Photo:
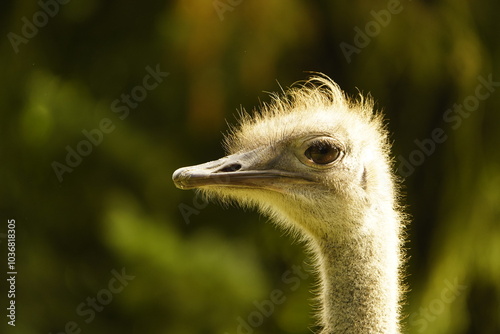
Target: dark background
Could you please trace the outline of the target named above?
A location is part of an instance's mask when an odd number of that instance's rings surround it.
[[[235,0],[121,1],[73,0],[61,4],[53,0],[40,1],[3,1],[0,7],[1,30],[0,55],[0,215],[0,305],[1,333],[247,333],[310,333],[313,329],[311,299],[315,276],[306,269],[302,276],[290,271],[294,265],[308,268],[309,261],[300,245],[253,212],[205,203],[192,192],[175,189],[170,177],[176,168],[219,158],[224,154],[219,141],[241,106],[249,110],[270,99],[266,92],[277,91],[309,76],[306,70],[327,73],[350,95],[370,92],[386,115],[394,144],[395,171],[404,177],[407,212],[413,217],[407,230],[409,259],[406,280],[410,288],[404,308],[405,333],[500,333],[500,131],[500,84],[477,88],[483,80],[500,82],[499,60],[500,3],[496,1],[375,1]],[[16,219],[16,327],[7,326],[7,220]],[[157,68],[166,73],[155,88],[141,88],[148,72]],[[281,291],[285,299],[263,310],[274,289]],[[67,158],[68,151],[81,149],[85,156]],[[54,165],[71,167],[58,178]],[[85,130],[94,134],[94,145],[86,144]],[[121,94],[136,94],[128,106]],[[116,281],[116,274],[124,272],[128,280]],[[434,131],[444,134],[432,141]],[[462,115],[452,108],[462,105]],[[88,302],[96,298],[94,309]]]

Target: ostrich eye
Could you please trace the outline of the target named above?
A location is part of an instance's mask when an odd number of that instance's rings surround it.
[[[313,143],[307,148],[304,154],[309,160],[319,165],[325,165],[333,162],[339,158],[340,154],[340,149],[332,143],[323,141],[318,141]]]

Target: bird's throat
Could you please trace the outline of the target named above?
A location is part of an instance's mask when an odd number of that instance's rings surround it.
[[[398,252],[397,235],[390,236],[386,235],[381,237],[380,233],[349,240],[325,241],[319,244],[318,255],[323,292],[321,297],[323,305],[322,321],[324,327],[321,334],[340,333],[398,333],[398,305],[399,293],[398,278],[399,256]]]

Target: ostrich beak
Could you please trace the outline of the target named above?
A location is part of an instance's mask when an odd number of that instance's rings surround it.
[[[217,160],[198,165],[180,168],[174,172],[172,178],[176,187],[180,189],[190,189],[208,186],[220,186],[244,188],[265,188],[277,190],[283,183],[291,184],[310,183],[314,181],[311,178],[301,173],[286,171],[276,166],[276,159],[261,159],[267,154],[263,154],[262,150],[254,150],[254,151],[231,155]]]

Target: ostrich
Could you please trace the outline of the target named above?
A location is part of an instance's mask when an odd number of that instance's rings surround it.
[[[402,224],[404,217],[398,203],[398,194],[389,155],[390,145],[382,116],[373,112],[372,98],[349,99],[332,80],[322,75],[316,75],[301,85],[292,87],[283,95],[272,94],[272,103],[263,105],[260,111],[251,116],[242,112],[238,126],[230,130],[224,141],[228,155],[218,160],[176,170],[173,175],[174,184],[181,189],[199,188],[207,197],[214,197],[223,202],[235,202],[243,206],[256,207],[278,225],[305,241],[308,250],[312,253],[320,281],[319,310],[320,334],[341,333],[398,333],[401,296],[403,288],[400,282],[402,258]]]

